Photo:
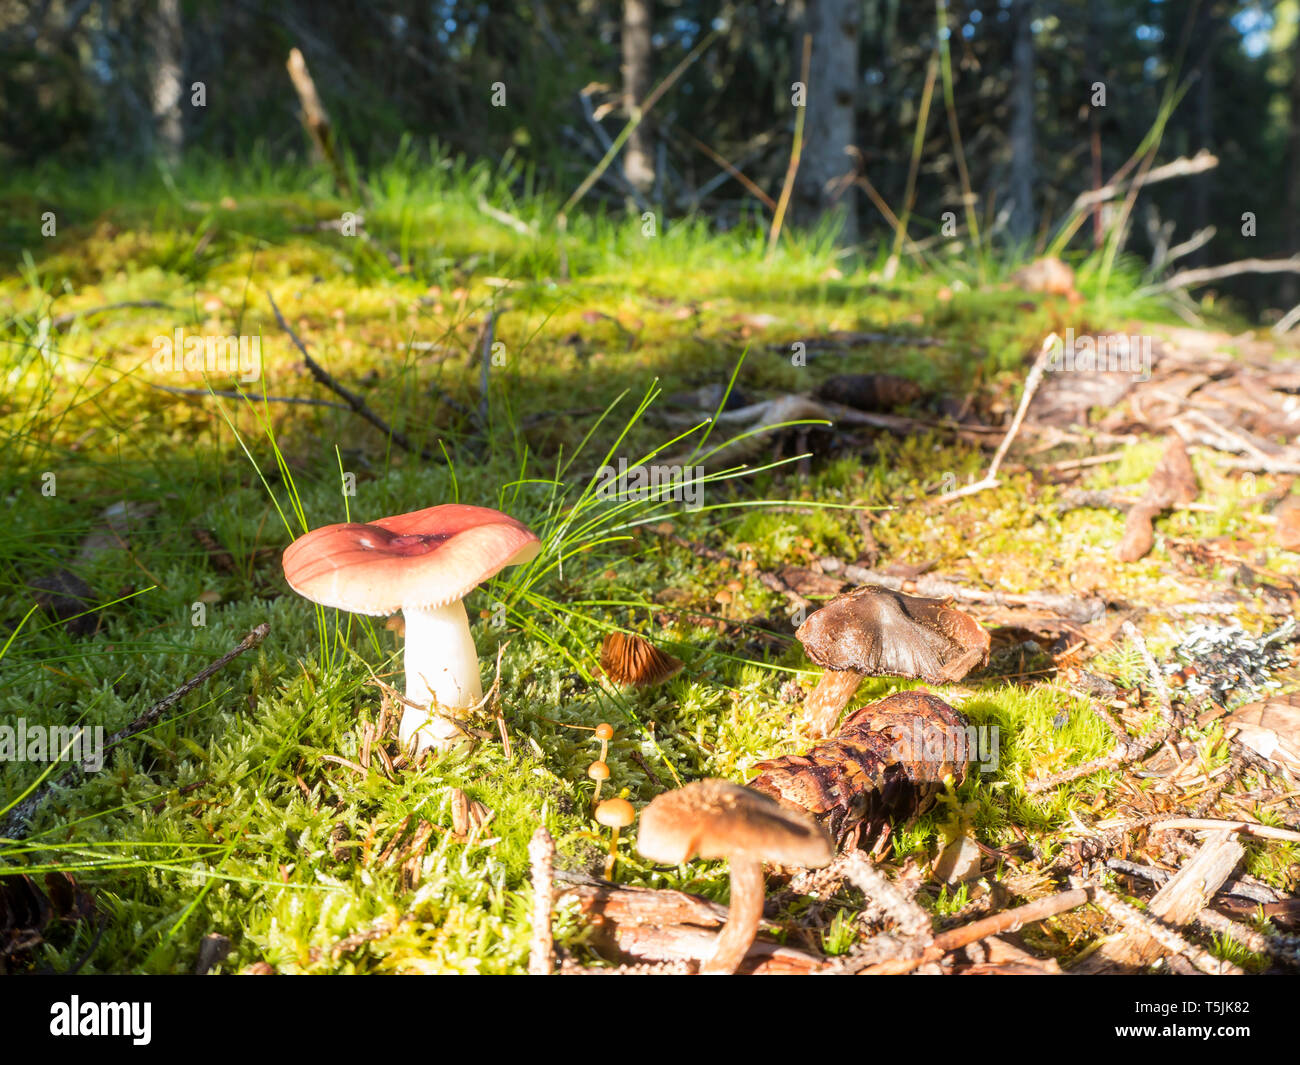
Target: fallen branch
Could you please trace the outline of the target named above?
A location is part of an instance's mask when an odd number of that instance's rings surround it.
[[[1050,612],[1064,619],[1083,624],[1098,620],[1105,613],[1105,601],[1096,598],[1082,599],[1073,596],[1051,593],[1014,594],[974,589],[943,578],[922,575],[914,578],[897,577],[864,567],[844,563],[832,557],[823,557],[817,561],[823,573],[838,575],[853,585],[876,585],[909,594],[935,598],[948,598],[958,602],[985,604],[1002,607],[1022,607]]]
[[[292,397],[265,395],[257,395],[231,390],[215,390],[196,388],[185,388],[161,385],[150,382],[149,387],[172,394],[203,397],[212,396],[234,399],[246,399],[252,401],[315,406],[346,410],[352,409],[344,404],[308,397]]]
[[[917,956],[881,962],[857,971],[859,975],[885,975],[907,973],[924,964],[937,961],[948,953],[990,936],[1017,930],[1026,924],[1042,920],[1076,908],[1089,901],[1088,892],[1080,887],[1068,890],[936,935],[932,944]]]
[[[1256,258],[1246,259],[1213,267],[1196,268],[1180,271],[1157,285],[1147,286],[1137,290],[1135,298],[1171,290],[1199,286],[1228,277],[1249,273],[1300,273],[1300,255],[1286,260],[1265,260]]]
[[[536,828],[528,846],[533,890],[533,910],[528,971],[530,975],[551,975],[555,959],[552,927],[552,916],[554,903],[553,884],[555,847],[553,839],[545,827]]]
[[[171,305],[157,300],[130,300],[100,306],[81,311],[66,312],[56,316],[49,322],[52,329],[60,329],[70,324],[77,319],[91,317],[99,314],[121,309],[174,309]]]
[[[262,623],[248,633],[238,645],[196,674],[175,690],[157,702],[126,726],[110,735],[104,743],[103,755],[107,753],[120,743],[153,725],[187,695],[236,658],[261,644],[270,631],[269,623]],[[81,765],[74,765],[56,778],[34,786],[30,793],[12,807],[0,833],[0,837],[10,840],[22,839],[35,813],[55,790],[75,786],[85,772]]]
[[[1182,157],[1161,166],[1152,168],[1130,182],[1118,181],[1078,195],[1072,205],[1069,214],[1073,215],[1082,212],[1095,205],[1110,200],[1131,189],[1183,176],[1196,174],[1217,167],[1219,159],[1205,149],[1190,158]]]
[[[1149,831],[1175,830],[1179,829],[1216,831],[1222,829],[1243,833],[1257,838],[1278,840],[1289,842],[1300,842],[1300,832],[1273,826],[1253,822],[1200,818],[1173,818],[1149,824]]]
[[[1175,930],[1158,919],[1144,913],[1098,884],[1072,876],[1071,885],[1086,889],[1092,902],[1130,931],[1147,935],[1172,953],[1182,956],[1203,972],[1213,975],[1243,975],[1243,971],[1233,963],[1217,959],[1202,948],[1187,941]]]
[[[1021,426],[1028,408],[1046,371],[1047,359],[1055,344],[1060,342],[1054,332],[1045,339],[1026,379],[1020,403],[1009,427],[991,462],[986,475],[982,480],[937,497],[934,504],[942,504],[998,486],[997,472]]]
[[[417,449],[404,434],[394,429],[373,412],[361,397],[340,384],[311,357],[303,343],[284,318],[273,297],[268,292],[268,298],[278,323],[288,335],[303,357],[307,368],[318,382],[341,397],[353,411],[368,422],[405,451],[418,454],[421,458],[432,461],[433,454],[424,448]]]
[[[860,851],[856,850],[840,854],[832,865],[840,876],[852,884],[898,926],[899,931],[906,935],[931,937],[931,922],[929,914]]]

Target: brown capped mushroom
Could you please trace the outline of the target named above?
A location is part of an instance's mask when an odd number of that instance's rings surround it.
[[[605,879],[611,879],[617,858],[617,845],[621,829],[630,826],[636,818],[636,812],[631,803],[620,797],[614,797],[598,803],[594,815],[597,822],[603,826],[610,827],[612,831],[609,855],[605,869]]]
[[[599,802],[599,799],[602,783],[610,777],[609,765],[604,760],[598,760],[591,763],[588,768],[587,774],[595,783],[595,789],[593,797],[593,805]]]
[[[974,668],[987,663],[991,637],[973,618],[949,605],[950,600],[918,597],[876,586],[864,586],[836,597],[805,620],[796,633],[810,659],[827,670],[805,703],[805,721],[812,737],[828,736],[864,676],[895,676],[937,684],[958,681]]]
[[[763,862],[813,868],[827,865],[833,859],[834,847],[828,835],[815,821],[750,789],[712,777],[660,795],[642,811],[636,849],[651,861],[679,865],[693,858],[729,859],[731,895],[729,916],[712,956],[701,965],[701,973],[727,974],[736,972],[752,943],[761,920],[764,898]]]
[[[602,647],[600,663],[602,671],[614,684],[642,687],[663,683],[681,671],[683,664],[680,660],[661,651],[648,641],[640,636],[613,631],[605,637]]]

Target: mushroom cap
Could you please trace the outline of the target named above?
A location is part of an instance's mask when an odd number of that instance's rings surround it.
[[[636,812],[631,803],[621,798],[615,797],[603,801],[596,806],[595,813],[595,819],[602,825],[609,827],[624,828],[632,824],[636,817]]]
[[[601,781],[608,779],[610,775],[610,771],[608,765],[604,761],[596,760],[591,763],[588,767],[587,774],[591,779]]]
[[[815,868],[828,864],[834,856],[834,846],[823,828],[807,816],[784,807],[765,795],[725,780],[710,778],[658,795],[641,813],[637,850],[649,860],[669,864],[680,864],[694,857],[739,859]]]
[[[660,650],[647,640],[637,635],[611,631],[602,642],[600,665],[606,676],[617,685],[649,686],[664,682],[677,674],[683,667],[682,661]]]
[[[314,602],[355,613],[374,615],[390,614],[405,608],[438,608],[463,599],[471,590],[506,566],[530,561],[540,551],[540,539],[522,523],[494,509],[460,504],[446,504],[366,523],[343,523],[318,528],[295,540],[283,553],[285,579],[297,593]]]
[[[971,616],[949,606],[949,600],[918,597],[876,586],[865,586],[840,595],[807,618],[795,633],[811,660],[829,670],[852,670],[867,676],[897,676],[939,684],[959,680],[978,665],[987,664],[990,636]]]

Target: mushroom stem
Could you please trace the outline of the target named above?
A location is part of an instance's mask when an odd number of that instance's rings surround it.
[[[458,600],[442,607],[428,608],[404,608],[406,631],[405,658],[406,698],[419,707],[407,705],[404,710],[399,735],[403,749],[416,737],[416,753],[428,747],[448,751],[464,738],[465,734],[453,721],[428,709],[434,704],[446,711],[466,710],[483,699],[478,658],[463,602]]]
[[[761,920],[764,902],[764,878],[761,861],[733,857],[730,862],[730,900],[728,920],[723,930],[719,935],[713,955],[700,967],[701,974],[733,974],[738,969],[754,940]]]
[[[823,674],[816,688],[804,701],[804,720],[812,738],[822,738],[833,732],[841,712],[854,696],[863,678],[863,674],[852,670],[827,670]]]
[[[611,880],[617,861],[618,852],[617,847],[620,836],[620,829],[617,825],[611,826],[611,840],[609,854],[606,861],[605,870],[605,880]]]

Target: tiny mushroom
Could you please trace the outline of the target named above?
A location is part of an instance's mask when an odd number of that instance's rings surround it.
[[[593,799],[593,805],[598,802],[603,781],[607,780],[611,774],[608,764],[602,760],[595,760],[588,766],[587,776],[595,782],[595,789]]]
[[[405,621],[406,704],[399,733],[403,749],[415,739],[417,751],[430,747],[446,751],[466,738],[451,714],[475,707],[483,698],[477,653],[462,600],[476,587],[506,566],[529,562],[541,550],[537,535],[515,519],[490,508],[448,503],[368,523],[344,523],[319,528],[297,539],[283,554],[286,581],[299,594],[316,603],[351,612],[379,616],[401,611]]]
[[[612,829],[610,850],[605,869],[605,878],[609,879],[612,875],[617,857],[617,845],[621,829],[630,826],[636,818],[636,812],[631,803],[620,797],[613,797],[599,803],[595,810],[595,818],[598,823]]]
[[[876,586],[865,586],[840,595],[806,618],[796,633],[809,658],[827,670],[805,703],[805,721],[813,737],[827,736],[865,676],[897,676],[937,684],[958,681],[974,668],[987,663],[991,637],[971,616],[949,606],[949,600],[918,597]]]
[[[643,687],[663,683],[681,671],[683,667],[682,661],[660,650],[647,640],[637,635],[611,631],[602,642],[600,665],[603,672],[613,683],[626,686]]]
[[[724,780],[709,778],[658,796],[642,812],[636,849],[655,863],[681,864],[693,858],[729,858],[731,894],[728,922],[719,936],[713,955],[701,966],[701,973],[727,974],[736,972],[754,940],[762,915],[764,899],[763,862],[811,868],[826,866],[833,858],[834,846],[824,829],[807,816],[783,806],[764,795]]]

